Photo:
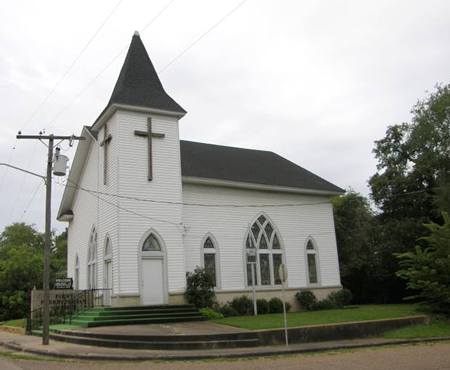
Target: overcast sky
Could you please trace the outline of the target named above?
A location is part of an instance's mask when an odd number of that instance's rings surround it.
[[[387,126],[409,120],[411,106],[437,83],[450,83],[450,1],[317,1],[248,0],[159,75],[167,92],[189,112],[180,122],[180,134],[183,139],[274,151],[342,187],[368,194],[367,180],[374,173],[373,142],[383,136]],[[45,172],[46,148],[38,142],[15,141],[15,134],[20,129],[25,133],[36,134],[41,128],[56,134],[79,134],[82,126],[91,124],[107,103],[124,58],[125,51],[96,79],[92,81],[130,41],[134,30],[141,30],[168,4],[164,12],[140,35],[157,70],[161,70],[195,40],[242,1],[181,0],[47,1],[1,0],[0,5],[0,113],[1,131],[0,162],[8,162],[41,173]],[[44,222],[44,189],[38,178],[0,167],[0,229],[16,220],[31,223],[42,229]],[[62,230],[65,225],[54,220],[64,188],[55,184],[53,196],[53,227]],[[117,8],[65,77],[61,79],[117,3]],[[40,104],[59,80],[58,86],[45,103]]]

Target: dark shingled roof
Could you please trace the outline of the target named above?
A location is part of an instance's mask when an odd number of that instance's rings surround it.
[[[286,159],[272,152],[239,148],[195,142],[187,141],[180,141],[181,149],[182,176],[186,176],[252,183],[266,185],[290,187],[331,192],[344,192],[344,190]]]
[[[187,112],[166,93],[138,33],[135,33],[133,37],[126,57],[119,76],[111,96],[108,106],[114,103],[151,108],[182,113]]]

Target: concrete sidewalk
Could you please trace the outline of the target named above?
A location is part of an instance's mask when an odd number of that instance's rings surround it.
[[[295,344],[287,346],[275,346],[225,349],[177,351],[157,350],[136,350],[108,348],[73,344],[61,342],[53,340],[49,346],[42,346],[40,337],[22,335],[0,332],[0,345],[13,350],[33,354],[63,358],[90,360],[116,360],[131,361],[154,360],[189,360],[223,358],[244,358],[299,353],[303,353],[379,346],[397,344],[404,344],[441,341],[450,341],[450,337],[415,339],[410,340],[373,338],[322,342]]]

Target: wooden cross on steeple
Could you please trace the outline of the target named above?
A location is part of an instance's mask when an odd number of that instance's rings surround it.
[[[152,181],[153,177],[152,170],[153,167],[152,162],[152,137],[157,138],[164,138],[166,134],[156,133],[152,132],[152,122],[151,117],[148,117],[147,127],[147,131],[134,130],[134,134],[137,136],[143,137],[147,137],[148,143],[148,181]]]
[[[111,140],[112,140],[112,136],[107,131],[107,126],[105,123],[104,128],[104,137],[102,141],[100,142],[100,146],[103,147],[104,159],[104,167],[103,165],[104,173],[104,185],[108,184],[107,183],[107,166],[108,152],[107,147]]]

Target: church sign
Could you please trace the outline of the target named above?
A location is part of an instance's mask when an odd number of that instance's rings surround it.
[[[57,278],[56,280],[55,278],[54,289],[72,289],[73,287],[73,279],[71,278]]]

